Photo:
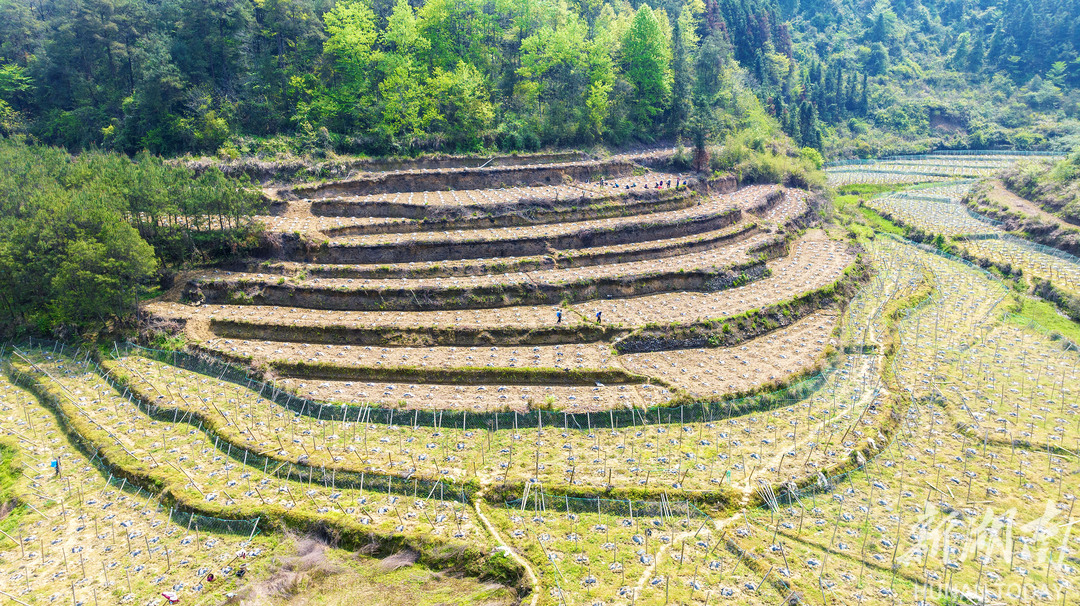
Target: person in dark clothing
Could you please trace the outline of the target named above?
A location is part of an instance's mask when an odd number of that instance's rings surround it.
[[[562,320],[562,313],[559,309],[556,313],[557,320],[557,324],[560,324]]]
[[[602,311],[597,311],[596,314],[596,320],[599,325],[601,322],[601,317]]]

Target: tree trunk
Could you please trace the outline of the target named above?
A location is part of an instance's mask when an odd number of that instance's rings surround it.
[[[693,166],[695,171],[699,172],[703,172],[707,171],[709,164],[709,154],[704,145],[700,146],[696,146],[694,151]]]

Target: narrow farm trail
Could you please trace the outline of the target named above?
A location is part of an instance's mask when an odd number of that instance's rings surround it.
[[[657,565],[670,547],[674,546],[677,542],[685,540],[687,537],[708,536],[738,522],[744,515],[746,511],[742,510],[727,518],[714,521],[713,527],[707,530],[698,529],[693,531],[689,530],[674,536],[670,543],[665,543],[654,555],[653,560],[643,571],[634,589],[634,597],[638,596],[643,590],[645,585],[653,574]]]
[[[524,568],[532,589],[531,606],[537,606],[540,593],[540,583],[538,577],[529,562],[510,547],[483,512],[481,506],[484,494],[489,486],[488,482],[482,481],[480,490],[474,496],[474,511],[488,532],[496,541],[504,552],[512,559]]]

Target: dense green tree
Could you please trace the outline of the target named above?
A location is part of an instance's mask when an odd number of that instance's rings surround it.
[[[548,138],[569,143],[589,127],[589,112],[598,108],[589,105],[588,96],[592,93],[590,77],[588,34],[588,25],[563,3],[533,34],[522,41],[521,66],[517,73],[522,79],[515,88],[515,95],[524,108],[534,108]]]
[[[217,169],[198,174],[144,153],[134,160],[114,153],[88,152],[74,158],[58,148],[31,146],[12,138],[0,140],[0,326],[4,332],[30,327],[45,331],[60,327],[94,330],[129,321],[134,317],[140,286],[148,283],[158,271],[188,261],[216,258],[244,247],[254,232],[250,220],[262,197],[245,182],[227,178]]]
[[[431,84],[434,94],[437,131],[445,136],[450,146],[454,149],[467,151],[477,151],[483,145],[483,134],[490,131],[495,114],[483,76],[474,66],[463,61],[451,72],[438,71]]]
[[[956,69],[965,69],[968,63],[970,56],[971,35],[967,32],[963,32],[957,40],[956,46],[950,59],[950,66]]]
[[[56,262],[47,285],[43,285],[52,296],[46,307],[51,322],[73,324],[80,327],[105,326],[111,319],[134,315],[138,299],[137,285],[152,275],[157,266],[153,250],[129,224],[118,220],[106,203],[98,198],[102,192],[86,191],[78,194],[56,219],[67,229],[57,235],[56,243],[62,247],[51,251],[33,251],[54,257]]]
[[[631,112],[631,119],[641,127],[648,128],[655,124],[656,119],[663,111],[670,93],[669,79],[670,63],[670,50],[655,14],[647,4],[642,4],[636,13],[633,20],[622,41],[622,58],[625,74],[634,91],[634,100]]]
[[[4,141],[0,146],[0,230],[0,298],[7,320],[0,324],[10,328],[30,324],[47,329],[61,324],[82,328],[103,326],[114,318],[130,317],[137,301],[136,284],[152,275],[157,264],[152,249],[123,218],[121,203],[106,187],[81,184],[80,171],[64,153],[54,149],[35,148]]]
[[[874,43],[866,63],[865,68],[867,72],[873,75],[879,75],[884,73],[888,70],[889,62],[889,56],[887,51],[882,43]]]
[[[980,72],[983,67],[985,55],[985,49],[982,35],[977,33],[973,38],[970,51],[968,52],[966,62],[966,68],[969,72],[976,73]]]
[[[690,85],[691,71],[683,28],[684,16],[688,14],[684,9],[673,23],[673,50],[672,71],[673,75],[671,120],[672,130],[676,133],[681,133],[689,116],[691,103],[690,92]]]

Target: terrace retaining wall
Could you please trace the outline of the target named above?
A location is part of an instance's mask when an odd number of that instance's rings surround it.
[[[587,249],[578,251],[560,251],[540,257],[517,257],[505,260],[498,259],[459,265],[452,264],[417,267],[383,265],[379,266],[325,265],[305,265],[302,269],[308,276],[324,278],[341,278],[374,279],[456,277],[536,271],[562,268],[594,266],[662,258],[710,250],[720,244],[742,241],[760,231],[756,223],[735,224],[732,230],[690,241],[676,242],[668,240],[653,248],[640,248],[632,250],[596,251]],[[298,269],[279,264],[267,264],[250,261],[235,266],[236,271],[290,276],[299,273]],[[782,248],[775,256],[772,251],[775,246],[784,244],[784,236],[776,235],[773,242],[751,248],[750,255],[766,254],[769,259],[786,254]]]
[[[756,260],[715,270],[674,271],[662,273],[588,279],[558,284],[526,282],[470,287],[422,290],[408,287],[389,289],[374,289],[360,288],[345,290],[312,286],[224,280],[191,284],[185,295],[188,299],[221,304],[251,304],[327,310],[362,311],[429,311],[453,309],[478,309],[530,305],[554,305],[609,298],[622,298],[667,292],[687,291],[713,292],[765,277],[766,273],[765,261]]]
[[[410,220],[370,224],[360,224],[320,230],[327,237],[336,237],[382,233],[405,233],[497,228],[573,222],[643,215],[686,209],[696,205],[696,193],[689,190],[681,190],[670,195],[625,195],[596,198],[579,197],[572,199],[530,199],[504,205],[426,206],[385,202],[371,202],[371,207],[376,208],[370,213],[363,213],[370,203],[334,202],[326,216],[403,218]],[[321,203],[314,203],[314,212]]]
[[[281,242],[281,255],[290,260],[314,263],[343,264],[381,264],[547,255],[553,250],[569,250],[637,243],[655,240],[676,238],[725,228],[741,220],[743,212],[736,207],[719,213],[655,223],[631,223],[600,229],[585,228],[577,232],[553,236],[538,236],[492,241],[405,241],[398,243],[363,245],[328,243],[313,246],[302,238],[283,238]]]
[[[694,349],[714,347],[728,347],[763,335],[776,329],[788,326],[818,310],[845,305],[870,278],[869,264],[860,256],[845,272],[839,280],[824,287],[801,294],[788,301],[780,302],[736,316],[682,326],[671,325],[645,328],[615,343],[615,348],[621,354],[640,353],[684,349]]]
[[[318,344],[401,346],[487,346],[550,345],[607,342],[630,333],[630,329],[603,325],[555,326],[535,328],[509,327],[502,328],[456,327],[433,327],[397,328],[373,326],[343,325],[280,325],[220,319],[210,319],[210,330],[219,337],[253,340],[263,340]]]
[[[353,179],[329,183],[298,187],[277,192],[284,198],[308,198],[317,199],[347,195],[363,195],[447,190],[484,189],[513,186],[538,186],[558,184],[571,180],[590,181],[598,177],[620,177],[632,174],[637,166],[634,162],[626,160],[602,160],[544,165],[416,170],[366,175]]]

